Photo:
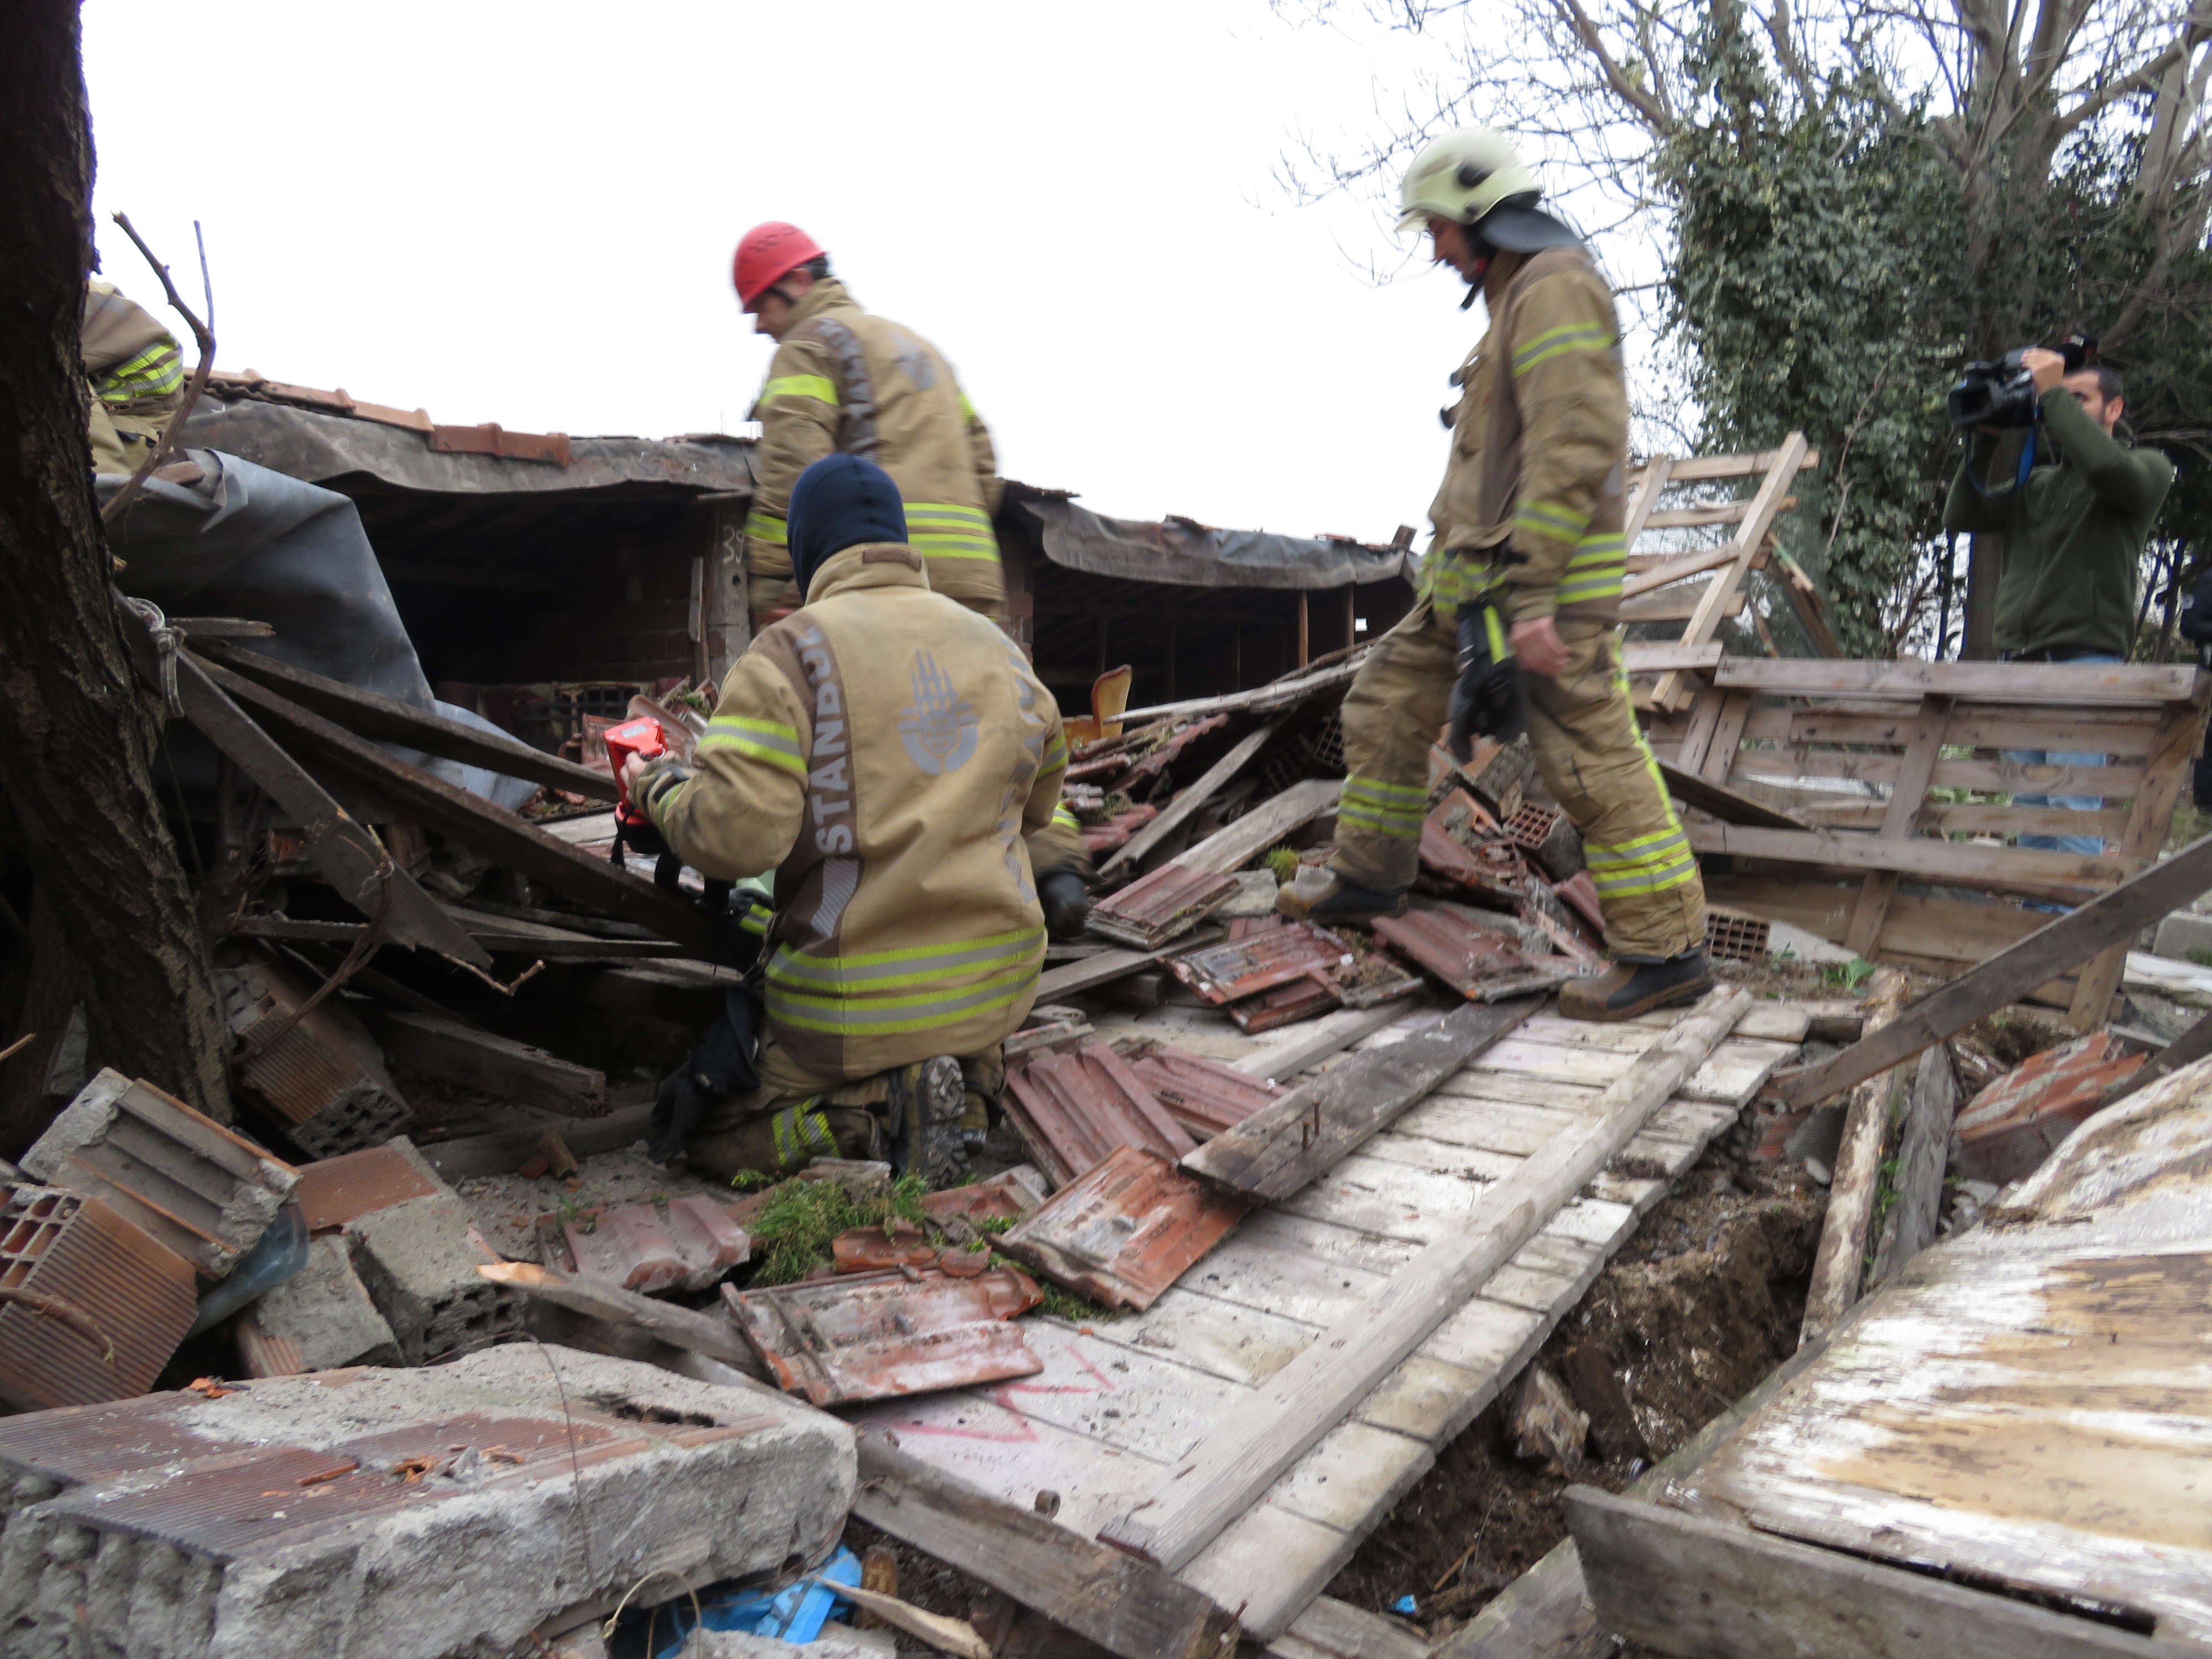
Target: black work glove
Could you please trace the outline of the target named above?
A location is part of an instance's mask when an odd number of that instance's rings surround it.
[[[1038,881],[1038,892],[1050,938],[1062,942],[1081,936],[1092,902],[1082,876],[1075,871],[1064,869],[1048,873]]]
[[[663,1080],[657,1095],[647,1152],[653,1160],[665,1164],[684,1148],[708,1110],[718,1099],[757,1088],[759,1081],[755,1065],[758,1009],[750,988],[740,984],[726,991],[724,1012],[707,1029],[683,1066]]]
[[[1518,664],[1507,644],[1503,621],[1492,608],[1464,606],[1458,612],[1456,665],[1459,672],[1449,699],[1448,746],[1455,761],[1464,765],[1472,758],[1474,737],[1480,736],[1510,743],[1522,732],[1525,716]]]

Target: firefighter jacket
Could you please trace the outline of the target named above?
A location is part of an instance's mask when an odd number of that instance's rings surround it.
[[[823,278],[799,300],[752,414],[763,430],[754,455],[755,498],[745,527],[749,569],[775,580],[791,575],[785,520],[792,489],[808,465],[836,452],[864,456],[884,469],[900,488],[911,544],[926,556],[931,587],[977,611],[995,611],[1005,592],[992,520],[1002,492],[990,437],[937,349],[900,325],[865,313],[839,282]]]
[[[930,589],[919,554],[902,544],[848,547],[814,573],[807,605],[767,629],[729,671],[688,782],[648,799],[657,826],[684,861],[709,877],[737,878],[774,869],[776,907],[763,978],[769,1021],[777,1040],[809,1072],[853,1079],[932,1056],[988,1054],[1020,1024],[1034,998],[1046,933],[1023,838],[1046,827],[1057,803],[1067,753],[1056,704],[1016,647],[994,623]]]
[[[1453,442],[1444,478],[1430,511],[1436,535],[1422,573],[1422,588],[1447,620],[1468,600],[1492,599],[1514,623],[1549,615],[1616,622],[1625,570],[1624,514],[1628,410],[1618,325],[1612,294],[1584,250],[1574,246],[1498,258],[1485,283],[1491,327],[1453,380],[1463,394],[1452,413]]]
[[[185,381],[181,349],[176,338],[145,310],[104,281],[88,280],[81,328],[81,351],[87,377],[95,395],[112,416],[164,413],[177,407]]]

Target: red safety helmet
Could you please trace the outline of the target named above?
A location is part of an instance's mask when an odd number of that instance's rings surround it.
[[[825,253],[802,229],[784,222],[768,222],[755,227],[746,233],[736,248],[732,268],[733,283],[744,310],[755,311],[760,297],[793,270]]]

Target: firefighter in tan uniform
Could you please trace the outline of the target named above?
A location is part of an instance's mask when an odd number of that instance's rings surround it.
[[[1437,259],[1480,287],[1491,327],[1453,380],[1461,390],[1446,476],[1431,510],[1436,533],[1421,573],[1419,602],[1364,662],[1342,708],[1347,775],[1330,866],[1305,872],[1279,897],[1286,913],[1351,922],[1399,910],[1416,872],[1430,750],[1441,726],[1508,734],[1522,718],[1545,785],[1583,833],[1585,858],[1603,908],[1611,971],[1562,990],[1561,1012],[1586,1019],[1622,1019],[1699,994],[1712,981],[1703,953],[1705,901],[1697,864],[1633,714],[1615,635],[1622,582],[1627,400],[1613,295],[1577,237],[1538,207],[1537,180],[1498,135],[1474,129],[1434,142],[1417,156],[1402,184],[1401,229],[1426,228]]]
[[[155,447],[181,401],[185,377],[179,343],[167,328],[107,282],[88,278],[81,326],[81,354],[91,394],[88,419],[95,473],[131,475]]]
[[[860,454],[886,471],[899,489],[912,545],[925,556],[931,588],[987,617],[998,617],[1005,596],[993,518],[1003,494],[990,435],[936,348],[902,325],[866,313],[830,273],[828,254],[798,227],[773,222],[754,227],[740,241],[732,263],[733,284],[757,330],[779,343],[753,416],[763,429],[754,457],[755,498],[744,527],[750,601],[756,632],[788,611],[794,602],[786,518],[791,489],[809,465],[834,453]],[[1089,856],[1075,818],[1064,807],[1030,842],[1051,934],[1062,939],[1079,936],[1088,908]]]
[[[939,1183],[957,1170],[964,1132],[977,1131],[1004,1081],[1001,1046],[1032,1005],[1047,934],[1023,838],[1043,827],[1056,806],[1067,755],[1057,706],[1014,643],[988,619],[933,591],[891,479],[871,462],[839,455],[811,465],[789,496],[790,544],[801,607],[765,629],[729,672],[693,766],[632,761],[632,793],[684,861],[708,876],[732,879],[775,872],[775,918],[767,938],[758,1089],[722,1103],[687,1138],[691,1166],[726,1177],[749,1168],[784,1174],[817,1156],[883,1156]]]

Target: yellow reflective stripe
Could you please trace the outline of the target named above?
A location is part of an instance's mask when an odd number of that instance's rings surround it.
[[[1616,844],[1585,842],[1583,853],[1594,885],[1601,896],[1656,891],[1685,884],[1698,873],[1695,856],[1678,822],[1663,830]]]
[[[837,389],[830,378],[816,375],[790,375],[771,378],[764,385],[758,403],[763,405],[779,397],[787,396],[808,398],[836,408],[840,402]]]
[[[1599,564],[1614,559],[1626,559],[1626,538],[1619,533],[1585,536],[1577,545],[1567,562],[1569,571],[1582,567]]]
[[[104,402],[124,404],[146,398],[167,396],[181,389],[185,378],[179,349],[173,342],[156,345],[105,371],[99,380],[99,394]]]
[[[1426,793],[1420,788],[1356,775],[1347,778],[1338,804],[1339,823],[1361,828],[1390,839],[1417,839],[1426,815]]]
[[[1513,371],[1516,379],[1553,357],[1577,351],[1609,349],[1616,342],[1607,326],[1595,322],[1565,325],[1545,331],[1522,347],[1514,356]]]
[[[998,559],[999,550],[989,516],[978,508],[951,503],[916,502],[905,505],[910,544],[927,557]]]
[[[1515,520],[1516,529],[1527,530],[1556,538],[1577,542],[1587,529],[1590,515],[1556,503],[1523,500],[1519,507]]]
[[[769,982],[787,981],[821,990],[868,989],[942,979],[949,971],[995,968],[1042,947],[1045,930],[1036,927],[970,940],[837,957],[802,955],[787,946],[778,951],[766,971]]]
[[[795,729],[782,723],[746,716],[719,714],[709,720],[707,732],[698,741],[697,750],[727,749],[765,761],[804,778],[809,770]]]
[[[1080,825],[1079,821],[1072,811],[1064,803],[1055,807],[1052,818],[1054,826],[1079,832]]]
[[[953,994],[845,999],[805,995],[784,989],[770,975],[765,998],[772,1019],[797,1029],[860,1036],[897,1034],[955,1025],[978,1014],[1007,1006],[1026,993],[1036,982],[1038,969],[1034,962],[973,983]]]
[[[1357,793],[1370,795],[1379,799],[1415,803],[1425,805],[1426,790],[1419,787],[1397,784],[1383,780],[1353,774],[1347,777],[1344,788],[1346,796]]]
[[[775,1156],[780,1170],[797,1170],[817,1156],[836,1157],[837,1146],[823,1113],[809,1101],[775,1114],[770,1120]]]
[[[1356,807],[1340,805],[1338,815],[1339,824],[1365,830],[1385,839],[1398,840],[1418,840],[1420,831],[1419,820],[1409,827],[1400,821],[1385,819]]]
[[[781,545],[788,545],[787,524],[784,518],[755,509],[748,514],[744,527],[744,533],[749,537]]]
[[[978,417],[969,400],[964,392],[958,392],[957,396],[957,407],[963,421],[969,424],[978,423]]]
[[[1056,732],[1047,749],[1039,771],[1045,774],[1065,768],[1068,761],[1068,749],[1063,734]]]

